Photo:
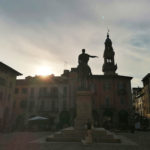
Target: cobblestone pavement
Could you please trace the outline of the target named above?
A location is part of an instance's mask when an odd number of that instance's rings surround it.
[[[150,148],[150,132],[142,132],[138,131],[140,132],[135,132],[134,134],[128,133],[118,133],[117,135],[121,138],[122,142],[121,144],[115,144],[95,143],[91,145],[86,145],[86,146],[80,143],[58,143],[52,142],[54,143],[48,142],[45,141],[46,136],[52,134],[49,132],[18,132],[6,134],[0,134],[0,150],[149,150]]]

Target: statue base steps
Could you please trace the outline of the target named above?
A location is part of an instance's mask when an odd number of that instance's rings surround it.
[[[54,134],[47,137],[46,140],[46,141],[51,142],[81,142],[81,140],[85,139],[86,133],[87,135],[87,130],[83,129],[85,130],[79,130],[75,129],[72,127],[64,129],[59,132],[54,133]],[[96,128],[91,130],[92,134],[92,141],[98,143],[121,143],[121,140],[116,136],[110,132],[106,130],[103,128]]]

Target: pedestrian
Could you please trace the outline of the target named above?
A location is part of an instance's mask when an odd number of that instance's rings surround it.
[[[130,132],[133,133],[135,132],[135,120],[134,115],[130,117]]]
[[[135,124],[135,128],[136,130],[140,130],[141,129],[141,125],[139,119]]]
[[[92,125],[90,121],[88,120],[86,124],[87,130],[86,128],[87,131],[86,132],[85,139],[81,141],[84,145],[91,144],[92,144],[92,132],[91,128],[92,130]]]

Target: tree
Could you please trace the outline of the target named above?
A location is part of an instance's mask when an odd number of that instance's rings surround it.
[[[29,112],[32,112],[34,107],[34,103],[35,104],[33,100],[31,100],[29,104]]]
[[[59,122],[60,128],[63,128],[64,125],[70,125],[70,115],[68,111],[62,111],[59,116]]]
[[[126,110],[122,110],[118,113],[119,117],[119,127],[122,129],[126,129],[128,126],[128,112]]]
[[[24,114],[20,114],[16,119],[15,127],[13,128],[18,129],[23,129],[24,128],[25,120],[25,114],[23,113]]]

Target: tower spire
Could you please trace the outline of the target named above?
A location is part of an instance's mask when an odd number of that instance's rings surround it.
[[[106,75],[114,75],[117,73],[115,73],[117,69],[117,64],[115,64],[114,57],[115,53],[112,46],[112,42],[110,38],[109,37],[109,30],[108,28],[107,37],[105,41],[105,48],[103,58],[104,56],[104,62],[102,70],[103,70],[105,76]]]
[[[107,36],[109,39],[109,28],[107,26]]]

